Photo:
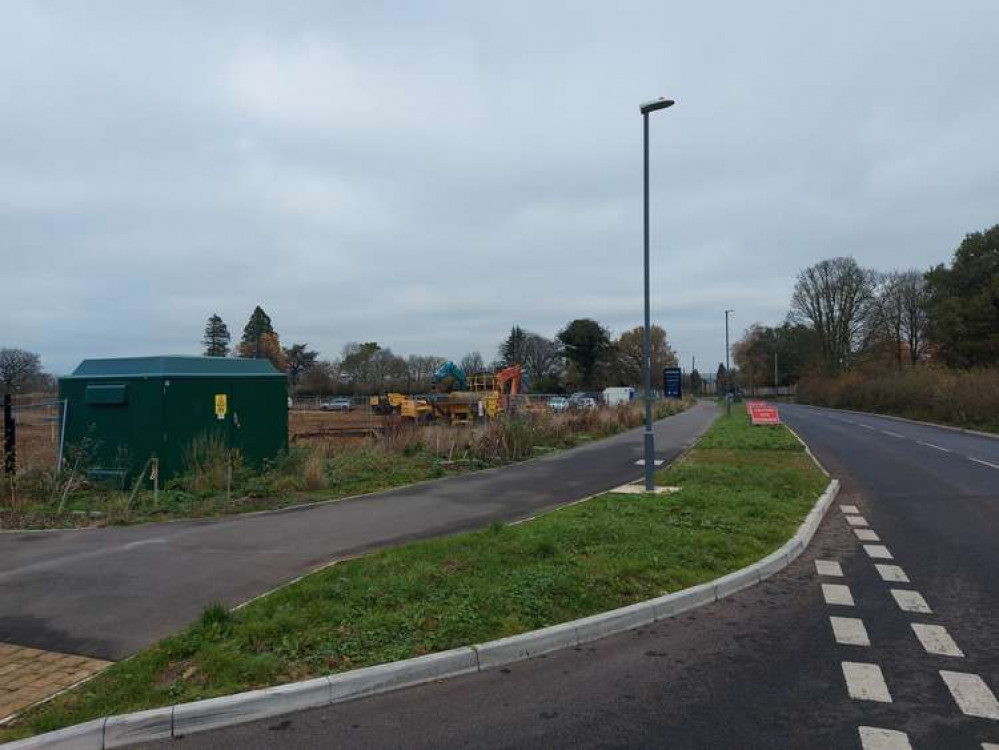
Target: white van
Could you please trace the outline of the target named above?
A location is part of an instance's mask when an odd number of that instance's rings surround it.
[[[635,397],[635,389],[632,387],[609,387],[604,389],[603,394],[603,400],[606,405],[610,406],[625,405],[633,401]]]

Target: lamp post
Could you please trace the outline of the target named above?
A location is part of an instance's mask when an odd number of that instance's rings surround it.
[[[670,99],[661,98],[639,105],[643,120],[644,146],[644,311],[643,364],[645,412],[644,453],[644,486],[646,492],[653,492],[655,487],[654,481],[655,461],[654,434],[652,428],[652,409],[650,339],[650,315],[649,204],[649,113],[673,106],[675,102]]]
[[[729,315],[735,310],[731,309],[724,310],[725,316],[725,329],[726,351],[726,407],[727,414],[731,415],[731,399],[732,395],[730,365],[729,321]]]

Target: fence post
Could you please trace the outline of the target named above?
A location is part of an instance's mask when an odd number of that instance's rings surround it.
[[[4,472],[6,476],[13,477],[16,470],[16,429],[12,411],[12,397],[9,393],[4,395],[3,400],[3,421],[4,443]]]

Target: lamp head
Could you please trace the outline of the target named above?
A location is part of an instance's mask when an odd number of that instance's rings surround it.
[[[646,115],[654,111],[667,108],[674,105],[675,101],[671,99],[660,98],[640,105],[640,110],[642,115]]]

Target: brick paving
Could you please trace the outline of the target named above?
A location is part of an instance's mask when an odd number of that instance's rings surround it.
[[[105,669],[111,662],[74,655],[40,650],[0,642],[0,720]]]

